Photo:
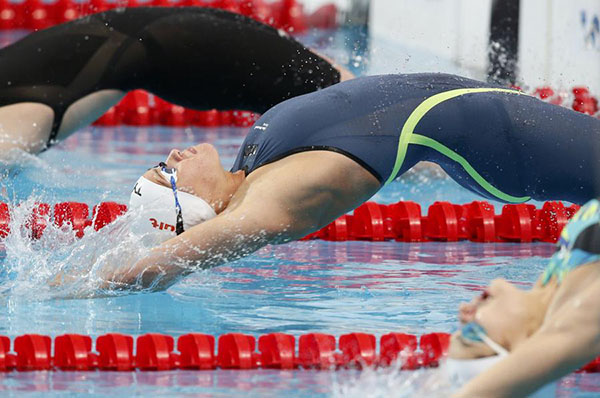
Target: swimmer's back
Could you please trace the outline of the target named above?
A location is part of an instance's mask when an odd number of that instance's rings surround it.
[[[542,200],[565,200],[582,203],[600,194],[600,156],[600,120],[565,108],[549,104],[515,90],[452,75],[425,73],[424,74],[368,76],[345,82],[326,89],[289,100],[274,107],[257,122],[246,139],[232,170],[242,169],[249,173],[261,166],[295,153],[314,150],[329,150],[344,154],[368,170],[383,184],[400,175],[421,160],[432,161],[440,165],[455,181],[469,189],[491,199],[515,203],[524,202],[531,198]]]

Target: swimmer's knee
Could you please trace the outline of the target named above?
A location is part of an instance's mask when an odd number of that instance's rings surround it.
[[[38,153],[46,148],[52,128],[54,117],[54,111],[47,105],[39,103],[30,103],[24,102],[0,107],[0,150],[3,157],[10,156],[6,153],[12,150],[19,150],[31,153]]]

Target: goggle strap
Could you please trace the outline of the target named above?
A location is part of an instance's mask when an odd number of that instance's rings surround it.
[[[176,175],[174,171],[170,172],[171,173],[167,172],[165,163],[162,163],[158,166],[161,166],[161,170],[164,175],[168,175],[171,186],[174,196],[175,201],[176,219],[176,234],[178,235],[185,232],[184,227],[182,212],[182,208],[179,202],[177,193],[176,180]]]
[[[181,210],[179,209],[177,213],[176,232],[177,235],[179,235],[184,232],[185,232],[184,229],[183,219]]]
[[[478,331],[476,331],[476,332],[481,340],[485,343],[500,356],[505,356],[509,355],[509,352],[503,347],[499,344],[497,343],[488,336],[485,334],[483,334]]]
[[[487,334],[485,330],[479,323],[475,322],[471,322],[463,326],[461,333],[463,338],[476,342],[482,342],[487,345],[500,356],[508,355],[508,351],[503,347],[490,338]]]

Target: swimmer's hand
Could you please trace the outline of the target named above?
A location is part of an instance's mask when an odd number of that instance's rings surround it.
[[[175,276],[185,275],[185,271],[170,266],[169,270],[164,270],[149,266],[143,261],[139,261],[134,267],[126,268],[114,268],[106,267],[95,275],[80,273],[75,274],[71,272],[61,271],[49,279],[47,283],[49,287],[56,289],[79,284],[84,284],[88,287],[83,294],[83,296],[94,296],[103,291],[107,292],[112,291],[157,291],[166,289],[171,283],[165,282],[173,280]],[[145,260],[149,261],[153,257],[149,257]],[[81,296],[77,292],[74,296]],[[173,272],[176,275],[168,275]]]
[[[183,276],[188,274],[193,271],[187,267],[181,265],[177,265],[175,261],[167,265],[162,265],[168,256],[163,252],[160,246],[152,250],[148,256],[134,264],[132,267],[111,269],[106,269],[101,272],[100,278],[101,282],[99,288],[102,290],[122,291],[126,290],[131,291],[161,291],[166,289],[177,281]]]
[[[67,274],[63,271],[59,271],[55,276],[48,280],[48,286],[55,288],[61,287],[67,284],[75,283],[80,280],[80,276],[73,275],[71,274]]]
[[[186,275],[198,270],[210,268],[245,256],[270,243],[277,243],[289,240],[285,227],[291,224],[282,216],[278,217],[278,206],[264,205],[265,201],[252,201],[251,205],[220,214],[212,219],[187,230],[180,235],[171,239],[150,251],[148,255],[131,266],[102,270],[103,289],[124,290],[122,289],[152,291],[165,290]],[[307,230],[299,230],[297,238],[306,235]]]
[[[53,290],[54,290],[57,297],[66,298],[87,298],[100,296],[97,288],[98,284],[93,282],[89,274],[79,271],[80,272],[71,270],[69,271],[61,270],[55,275],[47,280],[47,286]]]

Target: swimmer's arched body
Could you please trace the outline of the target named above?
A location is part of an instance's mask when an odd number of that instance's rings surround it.
[[[600,120],[560,107],[548,104],[518,91],[447,74],[414,74],[364,77],[343,83],[319,93],[305,96],[280,104],[262,117],[251,131],[237,159],[233,170],[251,171],[293,153],[318,150],[329,150],[344,154],[359,163],[383,184],[388,183],[421,161],[431,161],[438,164],[458,183],[485,197],[511,203],[524,202],[532,198],[541,200],[554,199],[567,200],[580,204],[600,194]]]
[[[454,397],[523,397],[585,365],[600,355],[600,312],[597,307],[600,299],[600,201],[594,199],[581,208],[561,233],[557,249],[545,271],[531,290],[522,290],[504,280],[494,280],[483,294],[470,303],[461,305],[459,318],[464,327],[453,335],[450,346],[450,359],[448,364],[452,369],[450,373],[460,379],[460,374],[483,372],[468,382]]]
[[[0,51],[0,152],[14,147],[36,153],[93,121],[122,98],[128,90],[144,89],[174,103],[196,109],[240,109],[262,113],[281,101],[338,83],[341,74],[330,64],[282,32],[243,16],[212,8],[186,7],[176,8],[141,7],[110,10],[34,33]]]
[[[595,170],[600,170],[600,158],[594,148],[600,137],[600,120],[543,102],[521,93],[450,75],[419,74],[364,77],[348,81],[317,92],[286,101],[269,110],[254,126],[242,146],[231,173],[222,168],[217,151],[210,144],[201,144],[183,151],[173,150],[163,166],[151,169],[142,176],[132,194],[132,208],[153,200],[167,215],[150,216],[141,221],[149,225],[152,219],[173,226],[172,238],[128,270],[109,275],[109,279],[129,285],[140,282],[143,287],[164,288],[195,269],[217,265],[246,255],[269,243],[280,243],[298,239],[324,226],[367,200],[385,184],[421,160],[433,160],[442,165],[461,184],[488,197],[509,201],[560,199],[581,203],[599,192]],[[197,211],[173,207],[173,188],[192,194],[198,204],[190,206],[207,210],[178,229],[186,231],[175,237],[176,214],[186,222],[186,211],[190,216]],[[162,195],[150,194],[162,190]]]

